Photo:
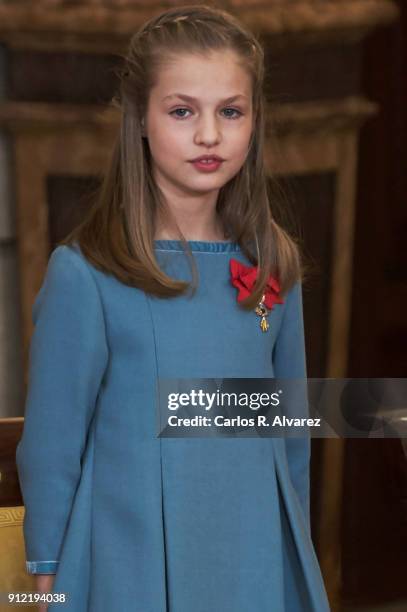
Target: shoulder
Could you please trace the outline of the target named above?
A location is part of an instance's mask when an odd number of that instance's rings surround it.
[[[68,270],[74,268],[77,270],[85,271],[89,271],[90,266],[77,243],[73,243],[69,245],[59,245],[52,251],[48,263],[48,268],[52,268],[56,267],[62,270]]]
[[[100,299],[99,292],[95,276],[91,271],[91,267],[77,245],[59,245],[51,252],[42,284],[35,298],[32,311],[34,318],[44,303],[62,307],[66,310],[74,305],[87,303],[96,304]]]
[[[297,325],[299,321],[303,319],[303,309],[302,286],[302,281],[297,279],[285,294],[283,308],[283,321],[285,327],[292,325],[292,324]]]
[[[59,245],[52,251],[48,261],[44,284],[63,285],[67,288],[76,284],[87,284],[97,286],[97,271],[85,257],[77,243],[73,243],[69,245]]]
[[[298,304],[302,305],[302,282],[299,278],[298,280],[296,280],[286,292],[284,297],[283,297],[285,305],[285,309],[290,309],[293,305]]]

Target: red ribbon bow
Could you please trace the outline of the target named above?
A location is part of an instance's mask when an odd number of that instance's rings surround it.
[[[239,290],[237,301],[240,302],[250,295],[254,285],[257,275],[257,266],[253,267],[246,266],[236,259],[230,259],[231,284]],[[284,300],[279,297],[280,286],[277,280],[270,275],[265,288],[264,293],[265,296],[264,303],[267,308],[271,310],[274,304],[279,303],[284,303]]]

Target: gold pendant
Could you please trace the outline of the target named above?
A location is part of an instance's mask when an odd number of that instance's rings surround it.
[[[269,314],[269,312],[265,305],[264,304],[265,296],[264,294],[258,306],[255,309],[255,313],[259,316],[261,317],[260,323],[260,327],[263,332],[267,332],[270,326],[266,318]]]

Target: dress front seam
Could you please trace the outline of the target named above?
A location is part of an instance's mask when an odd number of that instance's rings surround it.
[[[161,513],[162,523],[163,545],[164,578],[165,584],[165,612],[169,612],[168,576],[167,573],[167,558],[166,535],[165,527],[164,504],[164,492],[163,473],[162,450],[162,437],[158,438],[160,453],[160,468],[161,490]],[[154,356],[156,376],[156,393],[158,393],[158,386],[159,372],[157,348],[156,333],[151,305],[151,298],[146,294],[144,293],[147,304],[147,306],[151,322],[154,347]],[[158,411],[157,413],[157,422],[158,420]],[[156,400],[157,402],[157,395]]]

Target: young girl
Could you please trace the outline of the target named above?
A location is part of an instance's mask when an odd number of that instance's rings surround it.
[[[263,160],[264,135],[263,52],[257,40],[228,13],[201,5],[171,9],[147,22],[132,38],[116,101],[121,111],[121,128],[99,197],[86,219],[51,255],[46,276],[33,308],[34,332],[31,345],[24,432],[16,454],[25,510],[24,529],[28,572],[38,575],[38,588],[66,594],[66,604],[49,603],[48,609],[82,612],[324,612],[330,609],[310,535],[309,502],[309,438],[159,438],[156,429],[156,390],[158,378],[240,378],[306,377],[301,285],[302,269],[297,244],[274,222]]]

